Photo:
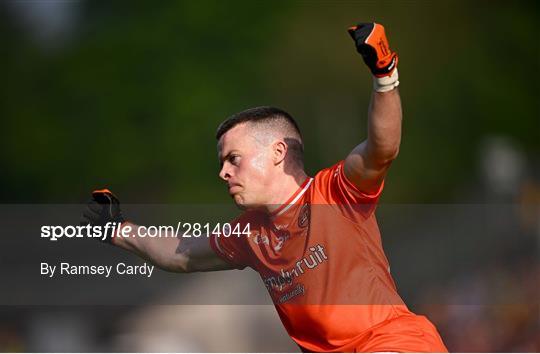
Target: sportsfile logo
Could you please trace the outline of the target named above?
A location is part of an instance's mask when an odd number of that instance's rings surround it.
[[[277,275],[267,277],[263,280],[269,292],[274,291],[283,291],[284,289],[292,284],[294,279],[300,277],[310,271],[316,269],[321,264],[327,261],[328,259],[324,246],[319,244],[309,247],[310,254],[300,259],[294,263],[294,267],[287,269],[282,268]]]
[[[147,226],[141,225],[134,227],[117,222],[108,222],[104,225],[69,225],[65,226],[57,225],[45,225],[41,226],[41,230],[40,237],[53,241],[57,241],[62,238],[97,238],[104,241],[111,237],[117,237],[128,238],[132,237],[149,238],[166,238],[171,237],[176,238],[180,237],[187,238],[209,237],[211,235],[219,237],[230,237],[234,236],[238,237],[250,235],[250,224],[240,225],[239,223],[232,225],[228,223],[218,223],[214,224],[197,222],[193,223],[179,221],[176,226],[168,225],[151,225]]]
[[[104,241],[112,235],[116,237],[130,237],[131,227],[129,226],[121,228],[121,223],[117,222],[108,222],[104,225],[69,225],[65,226],[57,225],[42,225],[40,231],[40,237],[48,239],[51,241],[57,241],[62,238],[97,238]]]

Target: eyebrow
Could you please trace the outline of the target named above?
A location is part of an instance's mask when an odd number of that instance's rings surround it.
[[[222,165],[224,161],[228,159],[230,155],[238,151],[236,150],[232,149],[234,150],[229,151],[225,156],[220,156],[222,155],[218,154],[218,158],[220,163],[220,165]]]

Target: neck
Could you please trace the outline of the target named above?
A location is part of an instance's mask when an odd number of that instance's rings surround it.
[[[272,185],[274,186],[271,191],[271,197],[269,201],[269,204],[265,205],[265,212],[271,213],[289,200],[290,198],[298,189],[306,179],[307,177],[306,173],[302,170],[299,170],[296,174],[292,175],[286,174]]]

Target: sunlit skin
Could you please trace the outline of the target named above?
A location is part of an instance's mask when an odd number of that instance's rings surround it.
[[[287,144],[276,134],[258,131],[249,123],[241,123],[228,131],[221,137],[218,143],[218,156],[221,166],[219,177],[226,182],[229,194],[240,209],[258,209],[270,212],[286,201],[297,189],[305,179],[306,175],[302,169],[298,168],[291,174],[285,173],[284,166],[286,162]]]

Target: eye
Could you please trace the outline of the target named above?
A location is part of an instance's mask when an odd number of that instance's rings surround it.
[[[229,156],[229,162],[234,165],[238,165],[240,160],[240,156],[238,155],[233,155]]]

